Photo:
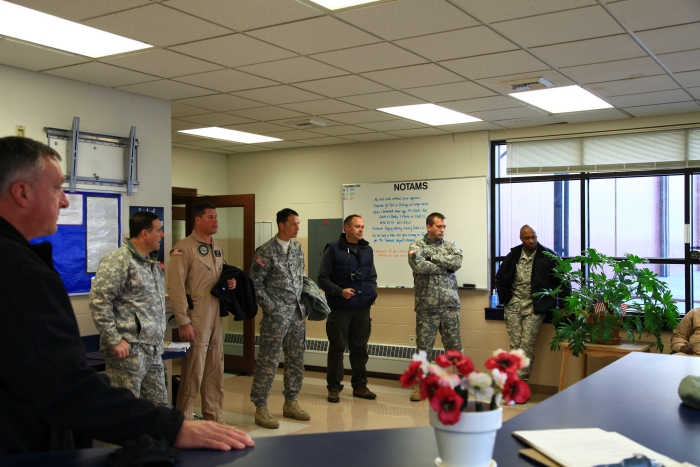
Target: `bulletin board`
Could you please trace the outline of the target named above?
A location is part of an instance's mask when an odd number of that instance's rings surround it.
[[[89,293],[92,281],[100,261],[106,254],[118,248],[121,244],[121,195],[110,193],[84,192],[66,193],[71,204],[68,209],[61,210],[56,235],[35,238],[30,243],[48,242],[52,244],[52,254],[55,268],[61,277],[69,294],[76,295]]]

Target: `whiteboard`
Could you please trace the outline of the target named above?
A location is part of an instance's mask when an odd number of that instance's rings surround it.
[[[426,216],[434,211],[446,216],[445,240],[455,242],[462,249],[464,256],[462,268],[457,271],[458,284],[475,284],[478,289],[488,289],[488,262],[487,185],[485,177],[379,183],[343,184],[343,218],[353,213],[362,216],[365,224],[364,238],[373,247],[379,287],[412,288],[414,284],[412,271],[408,263],[408,249],[411,243],[422,238],[426,232]]]

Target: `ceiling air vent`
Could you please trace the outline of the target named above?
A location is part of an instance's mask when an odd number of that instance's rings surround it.
[[[314,128],[325,127],[326,123],[318,120],[310,119],[304,119],[302,120],[292,121],[286,122],[286,124],[299,129],[309,129]]]
[[[536,77],[532,78],[524,78],[516,80],[503,82],[501,83],[508,86],[515,91],[523,91],[543,89],[548,88],[553,86],[553,83],[542,77]]]

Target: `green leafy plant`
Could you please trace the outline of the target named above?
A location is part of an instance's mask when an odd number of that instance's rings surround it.
[[[637,267],[649,261],[631,254],[626,254],[624,260],[617,260],[589,247],[582,255],[565,260],[547,253],[556,263],[553,274],[572,289],[564,300],[563,310],[553,310],[554,316],[555,335],[550,345],[552,350],[556,350],[561,342],[567,342],[573,354],[577,356],[588,343],[610,343],[617,332],[626,333],[630,341],[647,334],[655,336],[657,349],[662,352],[661,332],[664,328],[673,329],[678,323],[678,310],[667,284],[648,268]],[[536,296],[555,296],[561,292],[562,286],[537,293]],[[575,263],[580,263],[580,269],[573,268]]]

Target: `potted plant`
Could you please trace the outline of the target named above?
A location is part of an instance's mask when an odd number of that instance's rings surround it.
[[[568,342],[573,355],[578,356],[587,343],[611,343],[616,333],[624,333],[633,341],[645,334],[654,335],[658,350],[663,353],[661,334],[663,328],[674,329],[678,322],[678,311],[667,285],[650,269],[637,267],[649,261],[631,254],[625,254],[625,259],[619,261],[590,247],[581,255],[566,260],[550,255],[556,263],[553,273],[562,283],[570,286],[570,294],[563,300],[564,306],[562,310],[553,310],[553,323],[555,327],[555,335],[551,343],[551,349],[556,350],[561,342]],[[555,296],[562,291],[560,287],[535,294],[541,296]],[[580,263],[580,269],[573,269],[576,263]]]

